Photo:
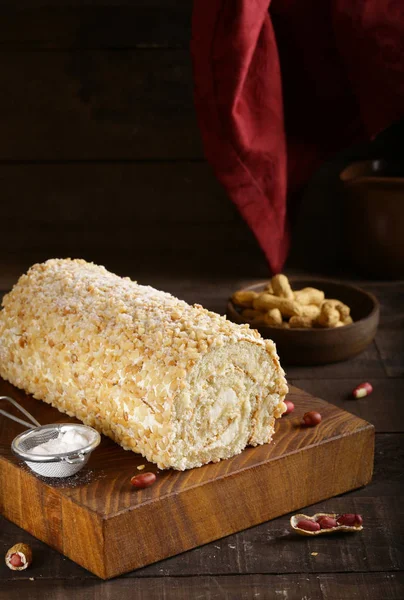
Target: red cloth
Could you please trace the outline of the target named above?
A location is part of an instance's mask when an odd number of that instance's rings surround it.
[[[371,137],[404,115],[404,0],[247,0],[194,0],[192,50],[195,90],[195,102],[206,155],[218,178],[256,236],[273,272],[281,271],[287,256],[289,243],[286,203],[286,187],[292,193],[301,187],[324,158],[357,140]]]

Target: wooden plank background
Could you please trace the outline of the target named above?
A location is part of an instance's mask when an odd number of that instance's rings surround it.
[[[190,52],[192,0],[74,1],[19,0],[14,6],[0,6],[0,71],[2,75],[2,91],[0,97],[0,185],[2,204],[1,262],[14,274],[33,262],[52,256],[81,256],[99,262],[108,262],[113,255],[117,262],[139,263],[147,256],[156,268],[171,269],[176,255],[177,266],[213,263],[218,270],[239,269],[242,262],[252,264],[251,272],[267,274],[266,263],[252,234],[221,188],[204,159],[193,103]]]
[[[156,268],[171,269],[173,253],[180,262],[211,263],[217,271],[250,272],[252,277],[268,273],[267,263],[255,240],[205,162],[193,102],[193,89],[190,51],[192,0],[18,0],[12,5],[0,5],[0,72],[2,76],[0,99],[0,185],[4,236],[0,236],[0,255],[17,273],[33,262],[52,256],[80,256],[104,263],[112,254],[120,261],[138,258],[139,253],[154,255]],[[326,272],[335,269],[346,261],[347,248],[341,234],[345,218],[343,197],[337,174],[347,162],[367,155],[363,147],[347,152],[322,167],[305,192],[299,212],[295,213],[292,251],[288,264]]]
[[[202,159],[202,151],[193,107],[191,65],[188,49],[165,48],[127,49],[24,50],[0,51],[0,65],[3,92],[0,98],[0,126],[3,142],[0,148],[0,160],[40,161],[99,160],[127,160]]]
[[[0,35],[2,46],[13,49],[34,49],[32,50],[82,48],[135,48],[139,47],[158,48],[188,47],[190,35],[190,25],[192,9],[192,0],[19,0],[10,5],[1,7]]]

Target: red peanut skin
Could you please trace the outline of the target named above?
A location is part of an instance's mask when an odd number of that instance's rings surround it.
[[[318,425],[321,421],[322,419],[321,414],[315,411],[311,411],[304,414],[303,419],[304,425],[311,427]]]
[[[287,408],[283,415],[287,415],[294,411],[295,408],[294,403],[289,400],[285,400],[284,402]]]
[[[331,529],[336,527],[337,526],[337,522],[334,518],[326,516],[321,516],[317,521],[317,523],[319,523],[321,529]]]
[[[13,553],[15,554],[12,554],[9,560],[10,564],[15,567],[20,567],[24,564],[21,558],[18,553]]]
[[[361,515],[355,514],[343,514],[338,517],[337,520],[338,525],[354,526],[358,526],[362,525],[363,521]]]
[[[156,476],[155,474],[150,472],[146,472],[146,473],[139,474],[131,478],[131,485],[138,489],[144,489],[153,485],[156,480]]]
[[[359,385],[353,390],[352,394],[355,398],[359,398],[364,397],[372,393],[373,389],[372,385],[368,382],[364,382]]]
[[[318,522],[309,520],[307,519],[302,519],[297,523],[296,527],[306,531],[316,531],[320,530],[320,525]]]

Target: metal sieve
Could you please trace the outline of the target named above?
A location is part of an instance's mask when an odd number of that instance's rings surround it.
[[[45,477],[62,478],[74,475],[86,464],[92,451],[98,446],[101,440],[100,434],[94,429],[86,425],[69,423],[41,425],[34,417],[13,399],[7,396],[0,396],[0,400],[5,400],[11,403],[31,421],[30,423],[0,409],[0,414],[29,428],[29,431],[24,432],[15,437],[11,445],[12,452],[21,459],[36,473]],[[45,455],[30,453],[31,449],[50,440],[58,437],[59,433],[64,433],[72,429],[85,434],[91,439],[87,446],[71,452]]]

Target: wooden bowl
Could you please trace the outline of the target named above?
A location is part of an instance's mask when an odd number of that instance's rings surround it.
[[[357,287],[350,285],[324,279],[308,279],[296,277],[291,277],[290,282],[293,290],[297,290],[306,287],[314,287],[324,291],[326,298],[337,299],[350,306],[353,323],[342,327],[330,329],[284,329],[266,326],[256,328],[262,336],[273,340],[276,344],[279,356],[282,364],[307,365],[324,364],[336,362],[348,359],[362,352],[373,340],[378,326],[380,309],[377,299],[371,294]],[[239,324],[246,322],[230,298],[227,307],[227,315],[230,320]],[[266,281],[244,288],[258,292],[263,291],[268,281]]]

